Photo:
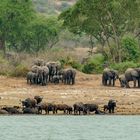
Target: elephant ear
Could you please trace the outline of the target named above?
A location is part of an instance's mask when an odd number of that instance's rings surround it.
[[[139,77],[139,75],[137,71],[136,70],[132,70],[134,71],[131,71],[131,75],[135,77]]]
[[[140,76],[140,68],[135,68],[134,70],[136,70]]]

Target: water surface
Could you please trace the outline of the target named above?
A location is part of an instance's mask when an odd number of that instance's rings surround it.
[[[48,116],[42,115],[44,116],[0,116],[0,140],[140,140],[140,116]]]

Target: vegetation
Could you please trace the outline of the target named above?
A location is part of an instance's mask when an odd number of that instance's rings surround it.
[[[35,57],[44,58],[47,60],[60,60],[65,67],[69,65],[85,73],[101,73],[106,63],[111,67],[120,71],[120,72],[124,72],[127,67],[139,67],[140,59],[140,0],[114,0],[112,1],[108,0],[104,1],[98,0],[60,0],[58,1],[52,0],[1,0],[0,2],[0,48],[1,54],[0,59],[1,67],[0,73],[8,75],[19,76],[25,75],[29,68],[30,61],[34,61]],[[82,53],[82,48],[79,52],[75,52],[77,47],[85,48],[89,48],[87,52]],[[86,58],[85,62],[82,61]]]
[[[68,29],[74,33],[79,34],[85,33],[89,36],[90,40],[90,42],[92,49],[98,42],[102,46],[101,50],[100,50],[102,54],[107,55],[108,59],[110,57],[112,62],[122,62],[123,53],[122,52],[121,40],[125,35],[126,34],[130,33],[134,34],[135,38],[140,36],[136,36],[139,34],[138,29],[139,31],[140,20],[138,20],[140,17],[139,12],[140,14],[140,1],[136,0],[133,1],[129,0],[116,0],[112,1],[108,0],[107,1],[95,0],[83,0],[78,0],[76,4],[72,7],[65,11],[61,13],[60,18],[64,20],[63,25],[68,28]],[[108,54],[103,50],[107,47],[108,49]],[[137,32],[135,35],[135,31]]]

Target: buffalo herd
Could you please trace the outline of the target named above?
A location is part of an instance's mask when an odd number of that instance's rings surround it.
[[[14,107],[3,106],[0,110],[0,114],[51,114],[60,114],[79,115],[83,114],[84,115],[91,114],[93,112],[95,114],[103,114],[114,113],[114,110],[116,106],[116,101],[114,100],[109,100],[107,105],[105,105],[103,106],[103,110],[99,109],[99,106],[97,104],[91,103],[87,103],[77,102],[72,105],[72,106],[65,104],[58,104],[50,103],[43,101],[43,97],[39,96],[34,96],[34,98],[27,98],[24,100],[20,101],[21,105],[22,106],[12,106]]]

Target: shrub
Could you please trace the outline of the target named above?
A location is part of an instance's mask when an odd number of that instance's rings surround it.
[[[93,56],[94,57],[89,58],[87,63],[85,64],[84,65],[82,71],[85,73],[91,74],[92,73],[101,73],[103,69],[104,60],[104,56],[101,54],[97,54]]]
[[[69,66],[71,66],[76,69],[79,70],[83,69],[82,68],[82,65],[77,61],[72,59],[74,58],[67,56],[66,58],[62,58],[58,61],[60,61],[62,65],[62,67]]]
[[[9,63],[6,59],[5,60],[3,56],[0,56],[0,74],[3,75],[7,75],[7,74],[9,70]]]
[[[138,59],[140,55],[140,51],[138,42],[134,37],[130,36],[124,36],[121,41],[121,44],[123,52],[123,60],[128,61],[128,60],[136,62]]]
[[[26,75],[29,70],[25,65],[20,64],[19,66],[18,64],[17,68],[16,66],[14,71],[11,71],[10,76],[21,77],[25,77]]]

